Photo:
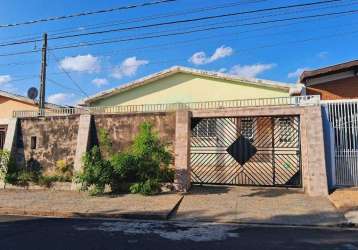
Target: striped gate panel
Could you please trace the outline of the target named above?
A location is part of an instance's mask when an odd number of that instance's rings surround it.
[[[191,177],[193,183],[208,184],[222,184],[243,185],[266,186],[301,186],[301,169],[299,116],[291,116],[273,117],[241,117],[219,118],[196,118],[192,119],[192,130],[190,152]]]

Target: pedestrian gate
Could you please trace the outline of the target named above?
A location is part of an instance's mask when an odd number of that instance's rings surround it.
[[[190,162],[192,182],[202,184],[224,184],[241,185],[264,186],[284,186],[301,187],[301,181],[300,127],[300,121],[298,116],[266,116],[264,117],[241,117],[219,118],[193,118],[191,128]]]
[[[336,100],[334,101],[330,101],[322,102],[327,111],[329,124],[332,128],[332,135],[334,138],[334,162],[333,166],[335,174],[334,179],[335,186],[358,186],[358,100]]]

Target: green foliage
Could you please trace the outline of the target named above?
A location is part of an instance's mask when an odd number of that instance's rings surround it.
[[[100,128],[98,132],[99,138],[99,145],[102,157],[107,160],[113,155],[112,142],[112,141],[108,132],[108,131],[103,128]]]
[[[77,175],[75,180],[77,183],[81,183],[84,190],[88,190],[91,186],[95,186],[96,192],[99,193],[103,193],[105,189],[105,185],[111,183],[112,173],[112,167],[109,161],[102,159],[99,147],[95,145],[91,150],[84,155],[83,159],[83,163],[84,167],[82,172]]]
[[[4,150],[0,150],[0,180],[4,181],[6,178],[7,173],[8,171],[10,160],[10,153],[8,151]]]
[[[57,180],[55,181],[65,182],[69,182],[72,180],[73,176],[73,164],[67,164],[66,160],[60,160],[56,162],[55,174],[51,176],[54,177],[52,178]]]
[[[112,183],[112,187],[117,185],[122,182],[135,182],[130,188],[131,193],[141,193],[147,195],[158,192],[159,181],[166,181],[171,180],[171,172],[168,166],[172,159],[171,153],[167,151],[165,145],[160,140],[158,134],[152,131],[152,124],[145,122],[140,125],[138,134],[135,138],[131,149],[127,152],[119,153],[113,156],[111,162],[114,169],[114,174]]]
[[[131,193],[139,193],[145,195],[152,195],[157,193],[160,192],[160,184],[158,181],[158,180],[153,179],[149,179],[143,182],[136,183],[130,186],[130,189]]]
[[[76,176],[76,182],[81,183],[84,190],[88,190],[90,194],[95,195],[103,193],[106,185],[111,185],[112,191],[115,192],[123,191],[124,183],[132,183],[129,189],[133,193],[140,193],[146,195],[157,193],[160,189],[160,182],[173,181],[174,175],[174,171],[169,168],[169,165],[172,160],[172,155],[167,150],[165,145],[161,142],[157,133],[153,132],[153,128],[150,123],[145,122],[140,125],[138,134],[135,138],[132,147],[127,151],[113,154],[112,143],[107,132],[103,129],[99,129],[99,137],[100,141],[99,146],[94,146],[83,158],[83,171]]]

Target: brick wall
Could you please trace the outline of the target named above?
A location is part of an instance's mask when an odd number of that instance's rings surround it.
[[[353,98],[358,98],[358,77],[350,77],[352,78],[343,79],[329,82],[316,85],[309,87],[306,88],[306,91],[307,95],[320,95],[322,100],[348,99]]]

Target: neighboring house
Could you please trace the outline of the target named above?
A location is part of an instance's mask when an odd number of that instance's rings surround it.
[[[247,79],[222,73],[200,70],[177,66],[173,67],[134,81],[116,88],[101,92],[85,100],[81,105],[88,106],[104,106],[127,105],[160,104],[202,102],[227,100],[250,99],[263,98],[286,97],[290,96],[290,89],[292,90],[295,85],[258,79]]]
[[[331,66],[310,71],[304,71],[300,78],[301,83],[305,85],[305,93],[308,95],[320,95],[322,100],[350,99],[354,98],[358,98],[358,60],[348,62]]]
[[[38,110],[38,105],[37,101],[35,101],[23,96],[15,94],[0,90],[0,149],[2,149],[4,144],[7,126],[10,120],[13,116],[13,111],[34,111]],[[46,108],[50,109],[51,108],[58,108],[59,106],[52,104],[46,104]]]

